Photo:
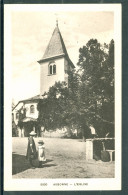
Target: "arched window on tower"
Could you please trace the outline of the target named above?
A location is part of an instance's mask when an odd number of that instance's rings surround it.
[[[52,65],[50,65],[50,74],[52,74]]]
[[[30,108],[30,112],[31,114],[35,112],[35,110],[34,105],[31,105]]]
[[[54,63],[53,68],[53,74],[56,74],[56,65]]]
[[[54,61],[53,61],[49,63],[48,70],[48,74],[51,75],[56,74],[56,65]]]

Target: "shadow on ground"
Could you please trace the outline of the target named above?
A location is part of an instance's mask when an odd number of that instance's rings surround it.
[[[46,159],[46,161],[42,164],[48,163],[54,161],[50,159]]]
[[[12,175],[19,173],[31,168],[31,167],[27,160],[26,161],[26,156],[13,153],[12,156]]]
[[[46,159],[46,161],[42,163],[44,165],[41,167],[45,167],[58,166],[55,164],[50,163],[52,164],[46,164],[48,163],[54,161],[50,159]]]
[[[46,167],[57,166],[56,164],[43,164],[43,167]]]
[[[17,154],[15,153],[13,153],[12,156],[12,175],[14,175],[21,172],[26,171],[26,170],[31,168],[31,167],[27,159],[26,160],[26,156]],[[45,167],[58,166],[55,164],[50,163],[52,164],[49,163],[53,161],[54,160],[47,159],[46,162],[43,163],[43,167]],[[35,168],[38,168],[38,161],[37,158],[33,164],[35,164]],[[48,163],[50,164],[47,164]]]

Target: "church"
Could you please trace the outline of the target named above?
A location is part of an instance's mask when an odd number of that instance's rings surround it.
[[[37,134],[39,137],[40,135],[40,129],[44,127],[38,127],[38,123],[37,121],[39,113],[38,114],[37,105],[39,101],[39,100],[43,98],[43,94],[48,91],[50,87],[54,85],[56,81],[57,82],[60,81],[60,82],[64,81],[68,84],[68,70],[73,70],[75,67],[70,58],[69,57],[66,47],[59,29],[58,25],[58,21],[57,20],[56,25],[56,26],[51,37],[51,38],[42,58],[41,59],[37,61],[39,63],[40,67],[40,94],[31,98],[19,101],[17,105],[13,108],[12,115],[12,121],[17,125],[18,129],[18,134],[17,136],[21,137],[28,136],[30,132],[30,131],[34,130]],[[20,118],[20,114],[21,112],[23,117],[24,116],[25,117]],[[22,121],[22,124],[19,124],[19,121]]]

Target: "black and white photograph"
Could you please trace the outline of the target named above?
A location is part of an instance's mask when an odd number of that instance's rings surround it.
[[[4,81],[5,89],[4,96],[5,100],[4,125],[4,144],[5,150],[4,154],[5,166],[5,191],[11,190],[15,191],[22,190],[93,190],[121,190],[121,75],[121,4],[90,5],[86,4],[82,5],[42,5],[16,4],[4,6],[4,42],[5,46],[4,51]]]

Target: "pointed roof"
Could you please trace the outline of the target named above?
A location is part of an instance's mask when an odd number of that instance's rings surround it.
[[[67,54],[66,48],[60,32],[58,27],[57,25],[53,32],[52,36],[48,45],[43,56],[43,59],[51,57],[56,56],[63,54]]]
[[[37,61],[40,62],[41,62],[51,59],[49,58],[54,58],[64,56],[70,61],[71,65],[71,66],[75,67],[74,66],[69,57],[64,43],[63,39],[58,26],[58,23],[57,23],[52,35],[52,36],[47,47],[43,56],[41,60]]]

